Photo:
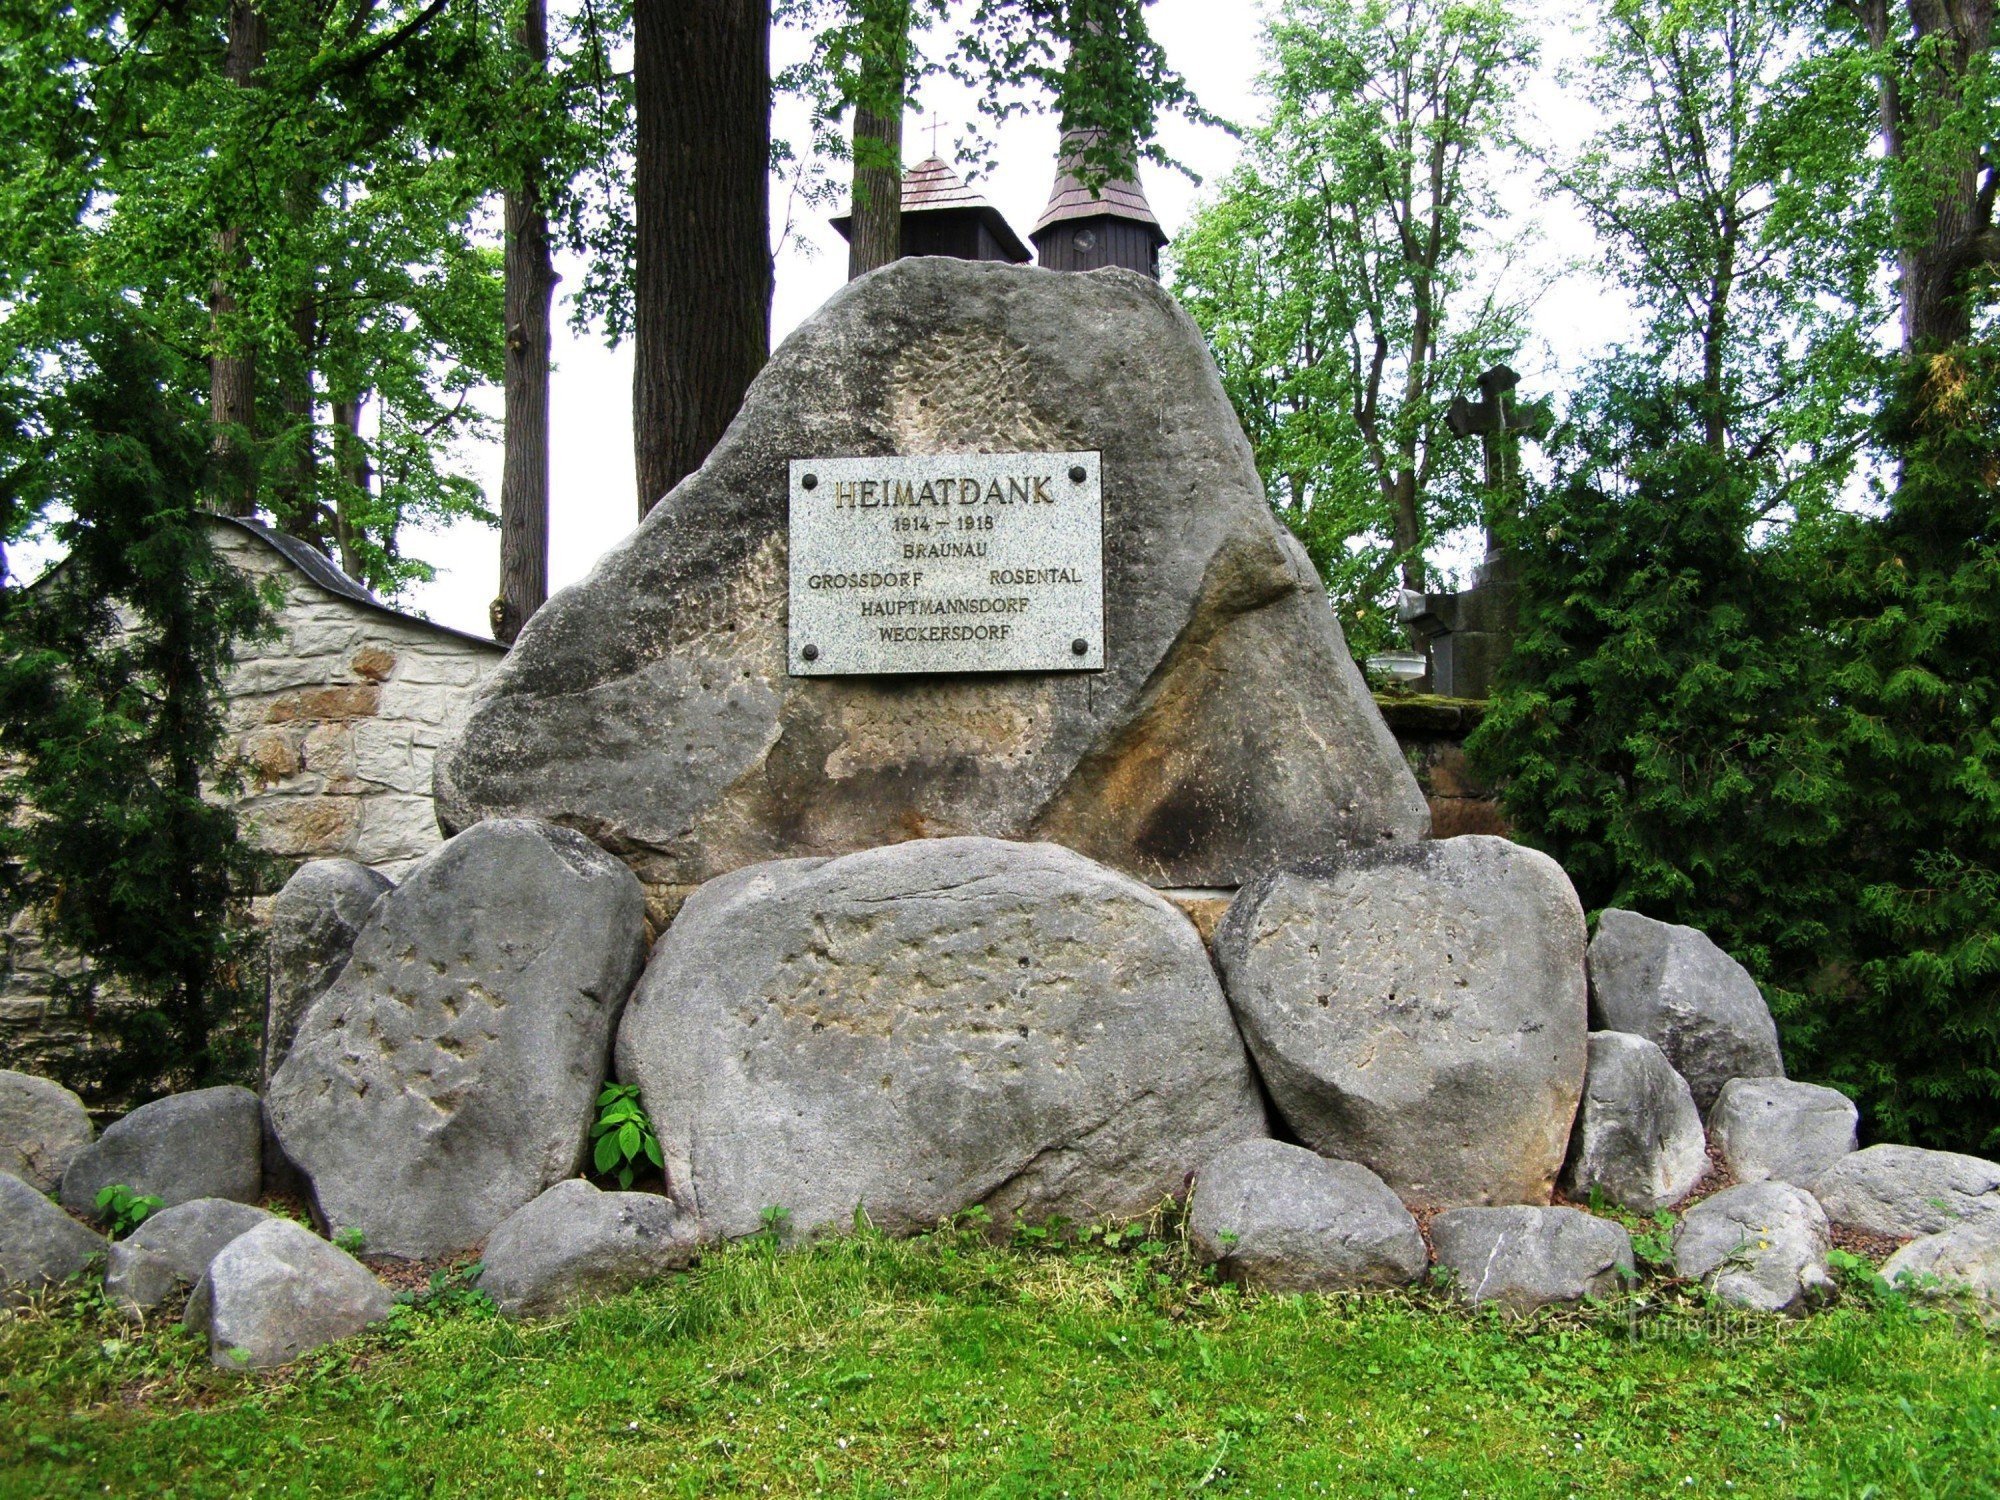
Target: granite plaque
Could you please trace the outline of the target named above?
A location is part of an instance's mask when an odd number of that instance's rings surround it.
[[[1101,460],[1096,452],[800,459],[790,462],[790,671],[793,676],[1099,670],[1104,666]]]

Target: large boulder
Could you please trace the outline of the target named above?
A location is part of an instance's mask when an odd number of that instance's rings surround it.
[[[502,1314],[514,1318],[554,1315],[583,1302],[616,1295],[640,1283],[688,1266],[701,1246],[694,1220],[666,1197],[650,1193],[605,1192],[578,1178],[558,1183],[503,1221],[494,1231],[484,1251],[480,1288],[491,1296]]]
[[[374,910],[337,981],[311,1006],[267,1094],[270,1118],[287,1155],[306,1174],[330,1231],[359,1230],[371,1252],[425,1259],[476,1246],[503,1218],[579,1168],[617,1017],[643,961],[644,895],[630,871],[575,832],[528,820],[497,820],[468,830],[427,856]]]
[[[1735,1078],[1724,1086],[1708,1116],[1708,1131],[1732,1175],[1741,1183],[1776,1179],[1809,1189],[1826,1170],[1857,1148],[1858,1111],[1852,1099],[1832,1088],[1779,1078]]]
[[[1188,1221],[1189,1237],[1198,1254],[1230,1280],[1286,1292],[1408,1285],[1422,1275],[1429,1259],[1417,1222],[1393,1191],[1378,1176],[1356,1163],[1329,1160],[1303,1148],[1270,1140],[1251,1140],[1225,1149],[1198,1170]]]
[[[2000,1222],[2000,1164],[1967,1155],[1884,1143],[1842,1157],[1820,1175],[1810,1187],[1832,1222],[1898,1238],[1933,1234],[1970,1222]]]
[[[97,1216],[96,1196],[106,1187],[121,1184],[141,1196],[157,1196],[164,1208],[207,1196],[252,1203],[260,1196],[262,1179],[262,1110],[257,1095],[240,1086],[224,1085],[164,1097],[138,1108],[115,1123],[71,1161],[61,1187],[62,1204],[75,1213]]]
[[[1831,1243],[1828,1219],[1810,1193],[1785,1182],[1764,1181],[1728,1187],[1689,1209],[1676,1228],[1673,1243],[1673,1264],[1676,1275],[1705,1283],[1720,1300],[1759,1312],[1797,1311],[1813,1293],[1832,1288],[1828,1262]]]
[[[273,1216],[262,1208],[225,1199],[196,1199],[161,1211],[149,1218],[127,1238],[110,1245],[104,1283],[105,1296],[127,1316],[138,1317],[167,1303],[176,1293],[195,1286],[217,1254],[231,1241]]]
[[[2000,1218],[1988,1218],[1915,1239],[1895,1252],[1882,1267],[1881,1275],[1889,1284],[1924,1294],[1969,1294],[1982,1320],[1990,1326],[2000,1324]]]
[[[1614,1204],[1636,1212],[1651,1212],[1677,1203],[1695,1187],[1707,1168],[1706,1140],[1689,1087],[1652,1041],[1623,1032],[1592,1032],[1589,1037],[1586,1082],[1563,1175],[1563,1189],[1571,1198],[1587,1198],[1594,1190]]]
[[[1547,1305],[1569,1305],[1617,1293],[1635,1274],[1630,1236],[1622,1226],[1574,1209],[1518,1206],[1454,1209],[1438,1215],[1429,1226],[1439,1268],[1450,1275],[1453,1294],[1474,1307],[1491,1304],[1508,1315],[1521,1316]]]
[[[292,1220],[272,1217],[232,1240],[215,1255],[191,1296],[184,1316],[184,1326],[208,1336],[212,1362],[224,1370],[242,1371],[280,1366],[328,1343],[353,1335],[389,1316],[394,1300],[388,1288],[350,1256]]]
[[[1253,1077],[1201,941],[1188,919],[1153,891],[1064,848],[964,838],[901,844],[833,859],[775,862],[731,873],[697,890],[658,945],[619,1030],[618,1076],[639,1086],[660,1138],[672,1194],[712,1237],[753,1233],[767,1207],[785,1209],[795,1230],[848,1226],[858,1207],[885,1231],[916,1231],[977,1203],[998,1219],[1135,1217],[1182,1190],[1187,1174],[1225,1145],[1267,1133]]]
[[[1583,913],[1570,883],[1552,859],[1501,838],[1468,836],[1411,847],[1357,852],[1333,863],[1270,874],[1241,891],[1216,932],[1215,947],[1229,1000],[1274,1103],[1298,1139],[1319,1153],[1368,1166],[1409,1202],[1442,1205],[1547,1202],[1564,1155],[1584,1076],[1587,1035]]]
[[[310,1004],[336,980],[369,913],[393,885],[387,878],[351,859],[320,859],[302,864],[272,900],[264,946],[268,966],[263,1075],[266,1082],[288,1054],[300,1021]]]
[[[1654,1041],[1689,1084],[1697,1106],[1706,1114],[1726,1082],[1735,1077],[1782,1077],[1784,1072],[1775,1024],[1754,978],[1700,931],[1615,908],[1601,912],[1589,949],[1589,976],[1594,1027],[1637,1034]]]
[[[26,1181],[44,1193],[56,1192],[69,1163],[92,1140],[93,1126],[77,1095],[46,1078],[0,1069],[0,1170]]]
[[[105,1253],[106,1241],[77,1222],[33,1186],[8,1173],[0,1171],[0,1303],[17,1303],[36,1290],[63,1282],[84,1272],[94,1256]]]
[[[1082,276],[928,256],[901,260],[841,290],[776,351],[710,457],[580,582],[545,603],[480,691],[463,731],[435,761],[440,818],[453,829],[493,815],[534,815],[581,829],[631,863],[650,886],[686,887],[771,857],[834,855],[917,837],[969,834],[1055,841],[1158,886],[1235,886],[1263,869],[1338,845],[1420,840],[1429,826],[1426,804],[1352,662],[1311,565],[1270,511],[1255,465],[1198,328],[1155,281],[1116,270]],[[1099,450],[1102,454],[1105,670],[858,678],[788,676],[788,463],[807,457]]]

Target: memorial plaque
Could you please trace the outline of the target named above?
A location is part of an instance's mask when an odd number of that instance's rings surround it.
[[[1096,452],[800,459],[790,462],[790,671],[793,676],[1099,670],[1104,666],[1101,461]]]

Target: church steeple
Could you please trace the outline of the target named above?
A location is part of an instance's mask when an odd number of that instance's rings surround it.
[[[1134,169],[1130,177],[1105,181],[1095,197],[1079,178],[1083,155],[1102,135],[1097,131],[1073,131],[1066,134],[1057,174],[1047,206],[1031,232],[1039,264],[1051,270],[1082,272],[1116,265],[1158,279],[1158,253],[1168,239],[1152,212]]]
[[[943,159],[933,156],[909,169],[902,181],[900,257],[940,255],[964,259],[1026,263],[1031,254],[998,210],[981,195],[966,185]],[[852,213],[834,218],[830,223],[845,237],[850,237]]]

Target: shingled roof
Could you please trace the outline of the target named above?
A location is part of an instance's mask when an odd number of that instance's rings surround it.
[[[1076,174],[1084,153],[1103,133],[1096,131],[1075,131],[1065,137],[1063,155],[1047,206],[1031,231],[1033,236],[1060,222],[1104,216],[1125,219],[1147,226],[1162,245],[1168,239],[1150,208],[1135,171],[1132,179],[1112,179],[1104,182],[1095,197]]]
[[[979,218],[1013,259],[1026,263],[1032,256],[1001,213],[982,195],[967,185],[944,160],[934,155],[908,169],[903,178],[901,208],[905,215],[963,210]],[[851,237],[852,212],[831,219],[832,226],[845,237]]]

